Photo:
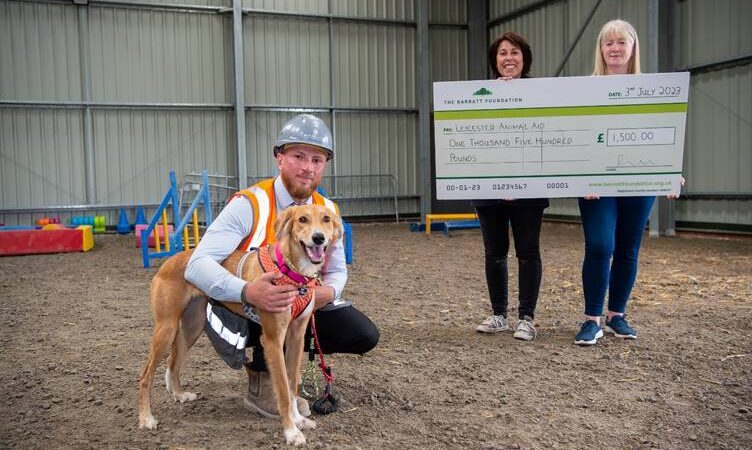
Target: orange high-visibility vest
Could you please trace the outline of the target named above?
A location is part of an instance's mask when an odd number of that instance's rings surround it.
[[[274,223],[276,219],[276,197],[274,191],[274,177],[260,182],[249,188],[238,192],[233,195],[231,199],[241,195],[245,197],[251,202],[253,209],[253,228],[247,238],[239,245],[239,250],[248,251],[252,248],[258,248],[264,245],[276,242],[276,237],[274,233]],[[338,207],[335,203],[319,194],[317,191],[312,194],[312,203],[325,206],[339,216],[339,211]]]

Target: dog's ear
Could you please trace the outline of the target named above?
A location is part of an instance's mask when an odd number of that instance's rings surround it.
[[[279,242],[285,234],[290,235],[294,220],[296,207],[292,206],[282,211],[278,216],[275,222],[274,226],[275,236]]]
[[[343,225],[342,220],[338,214],[334,213],[331,215],[333,230],[333,234],[332,239],[337,241],[343,237]]]

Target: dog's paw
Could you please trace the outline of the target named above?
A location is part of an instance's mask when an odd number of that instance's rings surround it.
[[[297,423],[296,421],[296,426],[301,430],[308,430],[315,429],[316,427],[316,422],[310,419],[305,418],[301,418]]]
[[[139,429],[145,429],[152,430],[157,428],[158,422],[152,415],[140,419],[139,422]]]
[[[284,434],[288,445],[299,446],[306,444],[306,439],[303,433],[296,427],[291,427],[293,428],[284,430]]]
[[[175,401],[182,403],[189,402],[195,400],[198,396],[194,393],[185,391],[180,394],[176,394],[174,395]]]

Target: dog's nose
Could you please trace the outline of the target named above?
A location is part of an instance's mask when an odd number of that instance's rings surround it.
[[[322,245],[325,241],[325,237],[323,233],[318,232],[313,234],[312,238],[313,242],[317,245]]]

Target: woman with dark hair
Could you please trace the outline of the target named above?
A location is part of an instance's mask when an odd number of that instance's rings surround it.
[[[513,337],[531,342],[537,336],[533,321],[542,275],[542,268],[539,241],[543,210],[550,205],[547,199],[505,199],[503,200],[477,200],[473,202],[480,221],[484,245],[485,261],[485,272],[493,313],[475,328],[478,332],[495,333],[510,330],[507,319],[508,297],[508,276],[507,257],[509,249],[509,229],[511,225],[519,273],[519,295],[518,320]],[[532,62],[532,53],[526,40],[515,32],[506,32],[492,43],[489,49],[488,62],[495,79],[510,80],[521,78],[529,78]]]
[[[489,48],[488,55],[488,63],[494,78],[507,80],[515,78],[530,78],[530,73],[532,62],[532,53],[529,45],[525,39],[520,35],[514,32],[506,32],[494,41]],[[505,58],[518,55],[521,59],[515,58]]]

